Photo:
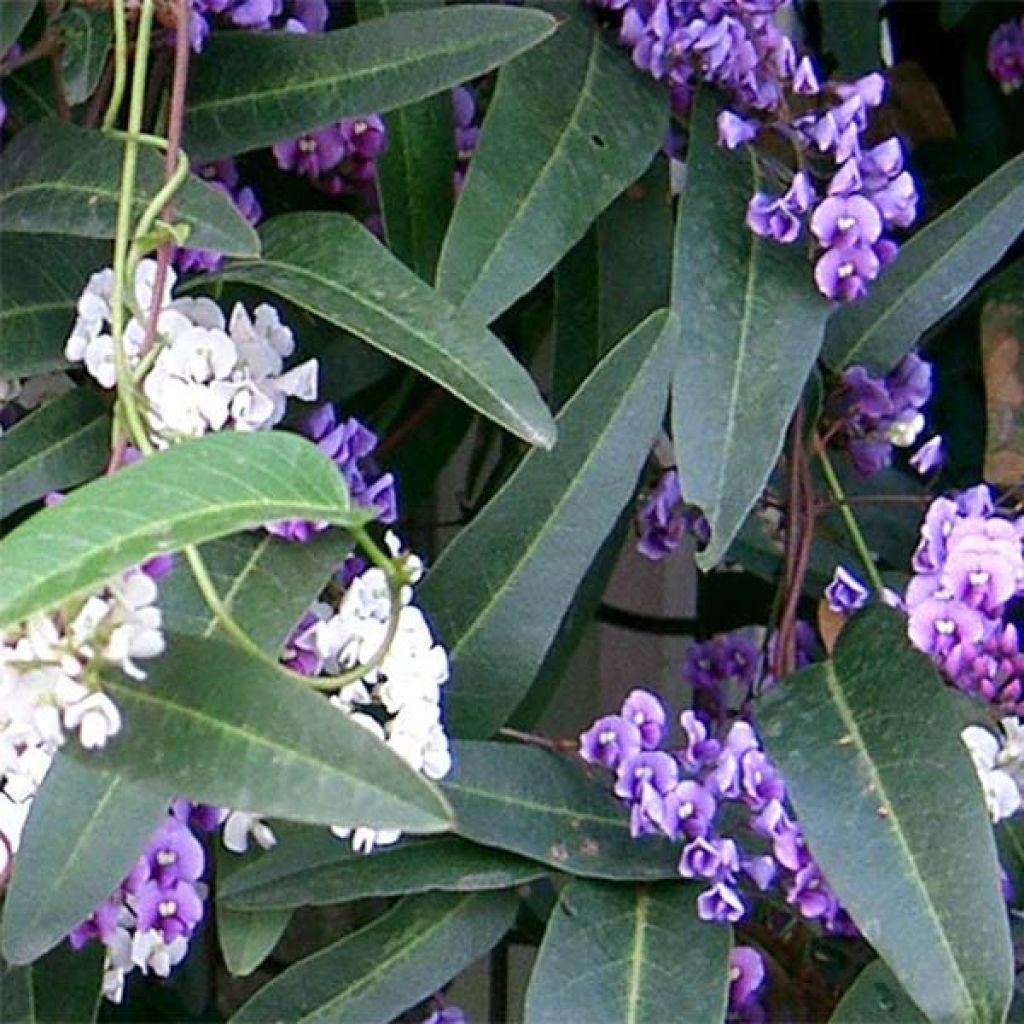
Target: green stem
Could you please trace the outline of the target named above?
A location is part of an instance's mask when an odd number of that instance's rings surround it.
[[[127,80],[127,32],[124,5],[124,0],[115,0],[112,7],[115,43],[114,58],[114,78],[109,103],[102,124],[103,131],[113,131],[123,101]]]
[[[863,534],[848,502],[837,475],[824,447],[820,442],[817,446],[817,453],[826,482],[838,506],[848,533],[861,560],[871,585],[880,593],[884,590],[884,584]]]

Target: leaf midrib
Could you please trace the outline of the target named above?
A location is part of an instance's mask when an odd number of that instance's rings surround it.
[[[627,1024],[637,1024],[640,1005],[640,995],[646,939],[646,930],[650,896],[647,887],[639,884],[636,891],[633,940],[630,946],[630,955],[631,959],[626,1008],[627,1012]]]

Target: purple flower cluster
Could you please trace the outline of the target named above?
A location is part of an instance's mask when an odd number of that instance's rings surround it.
[[[987,49],[987,66],[990,73],[999,84],[1003,91],[1008,94],[1020,88],[1024,82],[1024,17],[1008,20],[998,27],[990,38]]]
[[[987,700],[1012,713],[1018,713],[1024,688],[1024,657],[1017,628],[1007,620],[1007,612],[1014,601],[1024,595],[1024,515],[1012,519],[997,513],[989,487],[980,485],[951,498],[941,497],[932,502],[926,513],[912,563],[915,574],[907,587],[905,601],[908,614],[908,633],[914,645],[932,657],[956,687]]]
[[[702,547],[710,538],[710,528],[704,516],[695,506],[687,505],[682,498],[678,473],[674,468],[663,472],[655,488],[642,503],[637,515],[640,535],[637,545],[638,552],[650,560],[657,561],[674,551],[686,535],[692,535]]]
[[[601,6],[622,12],[620,40],[631,49],[635,65],[669,84],[675,110],[685,113],[697,83],[710,83],[725,92],[733,109],[722,110],[718,120],[719,142],[730,149],[753,142],[763,132],[772,132],[800,154],[801,169],[792,175],[783,194],[755,193],[748,206],[747,225],[757,234],[785,244],[797,241],[806,223],[819,248],[813,276],[819,289],[828,299],[851,301],[863,295],[882,267],[895,257],[899,246],[884,231],[911,226],[917,215],[917,190],[912,176],[905,170],[902,143],[894,136],[866,149],[861,143],[872,110],[882,104],[886,80],[876,73],[851,82],[820,83],[810,57],[799,57],[791,39],[776,25],[775,14],[790,0],[594,0]]]
[[[835,416],[855,470],[866,478],[891,464],[893,447],[908,447],[914,444],[924,428],[925,420],[922,410],[932,396],[932,366],[912,351],[891,371],[883,377],[873,375],[864,366],[852,366],[844,372],[840,388],[835,400]],[[918,468],[924,471],[934,468],[940,443],[933,437],[915,457]]]
[[[125,976],[135,968],[163,976],[186,955],[189,941],[203,917],[205,888],[200,882],[206,866],[205,850],[192,829],[212,830],[220,824],[225,814],[218,809],[177,800],[150,840],[134,867],[110,897],[68,935],[73,948],[80,949],[93,939],[105,945],[104,992],[112,1001],[120,1001]]]
[[[262,219],[262,209],[252,188],[241,184],[237,166],[233,159],[228,158],[198,168],[198,173],[212,187],[226,195],[250,224],[254,226]],[[181,272],[198,271],[215,271],[224,264],[224,254],[218,251],[183,248],[176,252],[176,265]]]
[[[580,738],[580,754],[588,763],[601,764],[616,774],[612,790],[630,810],[630,833],[635,837],[659,833],[683,844],[679,867],[680,876],[707,884],[697,899],[698,915],[704,920],[738,922],[749,909],[739,888],[744,879],[762,892],[774,884],[782,884],[788,901],[807,919],[820,920],[827,930],[847,933],[852,926],[806,847],[801,830],[786,809],[786,786],[763,749],[751,723],[736,718],[719,740],[709,723],[692,709],[679,715],[685,738],[683,747],[669,751],[660,748],[666,737],[667,713],[658,697],[639,688],[628,695],[619,714],[601,717]],[[728,806],[743,808],[752,844],[772,852],[746,855],[734,837],[725,835],[716,819],[736,820]]]
[[[351,498],[358,505],[373,511],[377,521],[383,524],[395,523],[397,516],[397,496],[394,477],[391,473],[381,473],[371,457],[378,443],[378,436],[354,417],[341,420],[333,403],[325,403],[304,419],[299,426],[299,432],[313,441],[335,464],[344,478]],[[266,525],[267,531],[284,539],[305,543],[314,534],[327,529],[329,524],[323,521],[284,520]]]
[[[319,33],[325,29],[328,18],[327,0],[191,0],[191,15],[189,25],[189,35],[193,50],[199,52],[204,48],[215,19],[226,25],[252,31],[280,30],[304,33]]]

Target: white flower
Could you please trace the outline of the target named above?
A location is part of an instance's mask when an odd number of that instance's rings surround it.
[[[1021,794],[1013,777],[1000,766],[1010,760],[1004,760],[997,737],[987,730],[976,726],[971,726],[964,729],[961,736],[970,753],[985,796],[986,806],[994,824],[1018,812],[1022,805]]]
[[[171,968],[179,963],[187,953],[188,941],[182,936],[178,936],[168,944],[158,929],[150,929],[144,932],[136,931],[131,940],[131,962],[146,974],[151,970],[160,977],[169,977]]]
[[[84,699],[66,709],[64,715],[64,724],[67,729],[72,730],[78,729],[80,743],[87,749],[96,749],[104,747],[108,739],[120,731],[122,723],[120,712],[114,703],[103,693],[93,693]]]
[[[250,836],[262,849],[268,849],[274,846],[277,840],[273,831],[262,819],[255,815],[240,811],[231,811],[223,823],[222,840],[228,851],[241,854],[247,851]]]
[[[915,411],[909,419],[894,421],[887,431],[886,439],[896,447],[909,447],[913,445],[925,427],[925,419],[921,413]]]

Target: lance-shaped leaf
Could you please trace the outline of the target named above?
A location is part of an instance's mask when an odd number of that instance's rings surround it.
[[[584,234],[597,215],[627,186],[642,174],[664,139],[669,113],[662,94],[649,79],[636,73],[629,60],[587,16],[570,12],[553,38],[502,70],[442,251],[437,277],[438,289],[473,315],[489,322],[537,283]]]
[[[167,812],[175,791],[162,779],[129,780],[105,771],[98,758],[87,756],[78,759],[59,753],[34,800],[21,840],[4,906],[2,929],[3,957],[14,964],[30,963],[56,945],[109,895],[129,872],[153,831]]]
[[[0,250],[0,293],[4,296],[0,312],[0,335],[5,340],[0,349],[0,375],[11,377],[32,375],[66,366],[63,350],[75,318],[75,305],[91,274],[110,262],[110,246],[101,241],[64,236],[31,235],[10,233],[4,235]]]
[[[34,964],[16,967],[0,963],[0,1020],[10,1024],[91,1024],[96,1018],[100,1003],[103,960],[103,949],[97,942],[77,952],[65,943]]]
[[[697,1024],[719,1024],[725,1015],[732,930],[728,926],[708,924],[697,917],[695,906],[697,887],[683,882],[631,885],[573,879],[562,892],[550,919],[526,995],[525,1024],[557,1024],[577,1020],[612,1020],[626,1024],[661,1024],[668,1020]]]
[[[4,171],[0,185],[0,231],[72,235],[90,238],[114,238],[124,143],[98,132],[55,120],[46,120],[20,131],[4,152]],[[189,226],[188,244],[196,248],[215,250],[237,256],[256,256],[259,251],[257,234],[227,196],[193,175],[175,196],[175,221]],[[140,147],[134,213],[138,217],[165,182],[163,158],[150,147]]]
[[[291,910],[238,911],[229,909],[217,903],[217,936],[227,969],[233,976],[240,977],[248,976],[256,970],[270,954],[280,940],[292,917]]]
[[[681,200],[675,241],[673,301],[682,322],[678,359],[672,375],[672,423],[676,457],[686,499],[702,508],[711,526],[711,541],[696,561],[705,570],[721,560],[764,486],[779,455],[788,422],[821,346],[829,306],[815,290],[802,246],[780,244],[752,233],[743,222],[751,193],[764,187],[751,152],[731,152],[718,145],[715,121],[718,107],[711,93],[699,93],[693,115],[686,180]]]
[[[829,1024],[926,1024],[928,1019],[906,993],[890,969],[881,960],[876,960],[863,969],[843,997],[830,1019]]]
[[[184,442],[78,489],[57,505],[41,510],[0,542],[0,626],[11,624],[74,595],[88,592],[110,577],[155,555],[281,518],[321,519],[341,525],[363,524],[369,514],[351,504],[344,483],[334,464],[310,442],[296,435],[277,431],[262,433],[224,433]]]
[[[1011,999],[1013,961],[992,830],[975,770],[960,736],[961,722],[950,696],[927,657],[910,648],[903,616],[879,605],[855,618],[841,633],[833,661],[804,670],[768,698],[758,718],[766,748],[779,765],[811,851],[843,906],[913,999],[932,1021],[1001,1022]]]
[[[325,830],[294,827],[283,834],[276,848],[237,870],[218,888],[218,899],[228,907],[239,910],[274,909],[335,904],[358,899],[432,891],[467,892],[511,888],[547,874],[540,864],[505,852],[477,845],[453,835],[403,840],[399,845],[380,848],[369,858]]]
[[[111,674],[103,686],[122,712],[126,726],[96,759],[106,768],[133,778],[163,780],[190,799],[260,814],[329,825],[393,828],[417,832],[436,832],[447,826],[450,812],[436,788],[411,769],[397,754],[344,713],[335,711],[322,695],[288,677],[275,666],[220,641],[172,635],[164,655],[147,663],[144,681]]]
[[[519,900],[512,892],[495,892],[475,894],[428,894],[408,897],[367,927],[297,963],[264,987],[231,1018],[232,1024],[284,1019],[295,1024],[365,1024],[369,1021],[389,1021],[436,990],[496,944],[513,924]]]
[[[296,214],[274,218],[261,228],[265,254],[260,261],[230,264],[218,277],[254,285],[276,293],[357,336],[432,379],[478,411],[530,443],[549,447],[555,438],[552,419],[528,373],[483,325],[459,311],[395,258],[387,249],[353,218],[329,214]]]
[[[671,349],[679,331],[677,319],[664,309],[648,317],[603,360],[557,418],[559,442],[551,453],[529,452],[501,490],[448,547],[426,579],[420,596],[438,633],[449,646],[455,677],[446,697],[447,720],[457,736],[481,738],[491,735],[510,715],[533,681],[583,578],[634,490],[637,478],[662,419]]]
[[[1024,154],[1020,154],[993,173],[949,210],[914,235],[901,249],[897,260],[881,274],[864,299],[842,307],[829,319],[824,354],[829,363],[837,368],[856,363],[880,372],[890,369],[914,346],[923,332],[955,307],[978,281],[1004,254],[1021,232],[1024,221]]]
[[[0,516],[5,516],[50,492],[73,486],[99,473],[107,460],[111,422],[104,405],[94,392],[86,389],[75,389],[50,401],[0,436]]]
[[[538,748],[488,742],[459,742],[454,745],[454,771],[441,785],[455,812],[455,831],[473,841],[511,851],[571,874],[615,880],[653,880],[677,877],[679,849],[660,837],[647,837],[639,843],[630,836],[627,810],[611,794],[613,778],[603,771],[591,770],[570,756],[559,756]]]
[[[354,545],[349,535],[333,529],[304,543],[291,543],[262,532],[235,535],[205,544],[199,549],[205,565],[223,603],[232,616],[266,653],[277,655],[293,627],[317,597]],[[202,596],[187,563],[182,558],[168,577],[160,582],[160,604],[166,630],[202,637],[217,636],[220,626]]]
[[[319,36],[285,33],[215,35],[193,71],[186,117],[186,148],[196,161],[204,161],[258,148],[350,116],[386,111],[414,102],[486,73],[532,46],[554,31],[555,20],[540,11],[474,4],[437,10],[412,10]]]

